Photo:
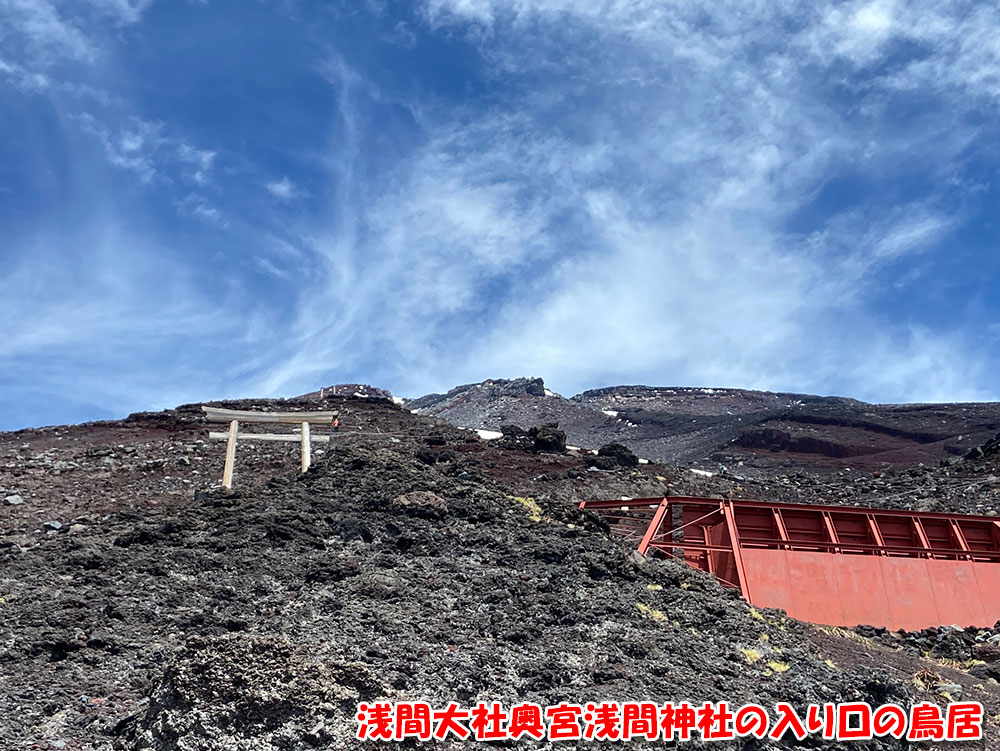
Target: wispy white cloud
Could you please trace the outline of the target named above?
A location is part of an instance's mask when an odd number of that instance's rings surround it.
[[[216,152],[197,148],[170,134],[164,124],[139,116],[121,96],[94,84],[103,68],[111,63],[115,36],[123,27],[138,24],[154,0],[82,0],[76,4],[58,3],[47,0],[0,0],[0,82],[6,81],[24,93],[46,95],[65,123],[74,123],[99,140],[111,164],[136,174],[142,182],[152,182],[161,166],[158,162],[166,158],[189,166],[186,177],[196,183],[205,183]]]
[[[176,156],[182,162],[191,166],[191,169],[186,172],[186,176],[192,181],[198,184],[206,184],[210,178],[210,172],[217,155],[216,151],[196,148],[186,143],[179,143],[176,147]]]
[[[29,59],[40,65],[46,65],[58,59],[91,60],[97,55],[97,49],[92,39],[80,28],[62,15],[56,5],[49,0],[0,0],[0,39],[5,46],[20,45]]]
[[[968,219],[965,202],[978,188],[964,165],[985,138],[981,115],[996,106],[1000,10],[950,0],[942,4],[880,0],[804,6],[788,2],[663,3],[651,0],[426,0],[420,23],[395,26],[405,47],[414,33],[463,39],[482,56],[487,97],[456,102],[425,91],[385,91],[336,53],[319,66],[336,103],[327,153],[308,160],[314,172],[248,170],[235,174],[236,150],[120,105],[72,119],[130,186],[168,193],[174,209],[199,233],[225,235],[241,248],[224,294],[212,298],[170,260],[170,249],[116,228],[82,241],[101,247],[77,279],[59,276],[54,238],[42,239],[37,263],[0,282],[0,316],[12,315],[19,333],[0,346],[0,357],[38,361],[48,348],[69,348],[101,399],[114,399],[97,378],[110,367],[128,375],[122,393],[163,404],[148,386],[158,377],[231,393],[289,394],[332,380],[370,380],[409,394],[485,377],[538,373],[564,393],[616,381],[726,385],[840,393],[878,400],[996,397],[989,377],[996,351],[943,324],[920,326],[880,308],[887,287],[916,290],[926,280],[924,270]],[[65,84],[44,61],[57,54],[89,62],[102,53],[103,38],[61,6],[0,0],[0,20],[16,17],[19,46],[0,60],[0,74],[21,88],[52,92]],[[159,367],[190,341],[200,359],[222,338],[239,349],[230,369],[211,370],[220,361]],[[88,13],[113,28],[138,22],[149,3],[92,0]],[[378,116],[398,112],[411,130],[384,158]],[[34,280],[59,293],[32,319],[23,312]],[[320,216],[284,204],[309,196],[306,185],[329,206]],[[916,118],[899,114],[914,91],[927,103]],[[256,303],[242,285],[282,291]],[[70,376],[50,368],[44,378],[54,390]],[[109,354],[87,361],[105,340],[115,342]],[[64,34],[68,53],[53,46]]]
[[[956,219],[933,212],[927,213],[915,211],[907,212],[907,216],[894,223],[890,230],[882,234],[874,246],[874,255],[880,259],[894,259],[917,250],[929,248],[956,225]]]
[[[997,400],[998,395],[989,374],[992,368],[985,353],[979,351],[973,338],[952,333],[940,335],[919,326],[898,331],[874,333],[860,358],[852,358],[850,379],[858,384],[857,396],[877,401],[885,394],[906,394],[908,399],[917,402],[967,401]]]
[[[411,391],[445,387],[456,381],[501,374],[542,373],[567,391],[617,379],[843,391],[887,400],[988,394],[975,351],[941,344],[956,337],[895,324],[875,311],[884,270],[938,247],[963,220],[944,188],[862,210],[852,206],[818,218],[807,232],[787,228],[837,173],[867,174],[873,181],[922,159],[921,174],[954,180],[956,156],[978,136],[944,118],[925,120],[920,131],[899,139],[885,100],[902,86],[903,77],[929,76],[941,96],[984,91],[967,61],[990,59],[989,45],[964,50],[962,8],[923,5],[918,12],[886,1],[810,8],[785,4],[724,3],[712,5],[544,0],[430,0],[425,7],[430,23],[463,29],[493,64],[506,73],[532,73],[545,83],[518,93],[512,114],[452,112],[432,125],[426,145],[384,183],[377,201],[349,208],[359,232],[338,231],[312,245],[327,271],[299,306],[293,357],[265,378],[267,389],[280,390],[330,369],[358,367],[387,349],[398,354],[379,374]],[[844,60],[859,69],[884,62],[888,67],[844,81],[858,96],[855,112],[840,108],[834,91]],[[898,38],[928,41],[928,49],[900,64],[886,64]]]
[[[84,113],[77,118],[84,130],[97,138],[103,146],[109,162],[116,167],[134,172],[144,182],[150,182],[157,174],[156,162],[157,154],[166,142],[162,124],[149,122],[138,118],[133,118],[126,124],[113,131],[96,118],[88,113]]]
[[[87,0],[74,4],[61,4],[48,0],[0,0],[0,44],[7,48],[19,48],[24,58],[23,64],[37,73],[62,60],[92,63],[100,56],[106,31],[100,24],[104,21],[120,26],[138,23],[153,0]],[[92,13],[97,13],[97,20],[92,17]]]
[[[19,89],[30,92],[43,92],[51,87],[52,81],[47,75],[41,72],[28,70],[22,65],[4,60],[0,57],[0,75]]]
[[[450,16],[489,24],[494,20],[495,8],[496,4],[489,0],[429,0],[426,4],[426,10],[430,18],[435,21],[446,19]]]
[[[133,173],[143,184],[158,181],[187,183],[197,186],[205,186],[210,182],[213,167],[218,155],[215,150],[198,148],[172,132],[165,123],[148,121],[135,116],[110,124],[85,112],[73,118],[85,132],[96,138],[103,148],[109,163],[118,168]],[[206,203],[203,197],[188,195],[181,200],[186,205],[197,204],[192,213],[205,219],[210,214],[200,207]]]
[[[264,256],[254,256],[254,263],[262,272],[270,276],[283,281],[290,281],[293,277],[292,272],[286,268],[283,268],[270,259]]]
[[[869,66],[891,53],[890,44],[904,42],[917,46],[899,58],[885,71],[871,71],[876,84],[905,91],[924,90],[994,99],[1000,94],[1000,51],[996,31],[1000,21],[1000,8],[994,5],[951,0],[940,3],[926,1],[905,3],[892,0],[856,0],[833,8],[826,13],[822,24],[807,31],[802,37],[817,56],[838,55],[858,66]]]
[[[147,9],[153,4],[155,0],[86,0],[84,1],[100,13],[109,17],[119,24],[126,25],[138,23]]]
[[[280,201],[289,201],[299,196],[300,192],[296,185],[286,176],[279,180],[267,182],[264,186],[272,196]]]
[[[18,381],[18,394],[26,389],[64,401],[78,399],[120,413],[141,408],[173,406],[178,400],[198,398],[205,390],[218,392],[226,378],[226,343],[235,339],[244,322],[231,305],[230,293],[216,284],[201,286],[197,277],[177,263],[170,250],[122,229],[119,223],[109,217],[78,235],[72,251],[58,232],[43,232],[28,240],[17,242],[5,274],[0,275],[0,318],[5,321],[5,336],[0,339],[0,361],[5,362],[5,377]],[[216,352],[200,351],[194,358],[184,354],[208,337],[220,343]]]
[[[198,219],[204,222],[219,224],[225,226],[226,223],[220,210],[216,207],[212,205],[208,199],[201,195],[196,193],[190,193],[177,201],[176,204],[180,212],[184,215]]]

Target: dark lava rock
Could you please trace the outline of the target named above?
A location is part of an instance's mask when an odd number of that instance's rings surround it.
[[[1000,646],[995,644],[983,643],[978,643],[973,646],[972,652],[973,658],[989,663],[993,663],[1000,662]]]
[[[964,455],[964,459],[975,460],[985,458],[1000,454],[1000,433],[997,436],[980,446],[974,447]]]
[[[558,423],[549,423],[536,428],[532,428],[530,432],[534,439],[534,450],[539,452],[558,453],[564,453],[566,450],[566,433],[558,428]]]
[[[486,700],[549,703],[612,700],[775,702],[893,701],[905,706],[920,694],[912,675],[928,664],[995,714],[1000,662],[977,663],[969,669],[983,689],[958,670],[909,656],[911,649],[961,665],[993,643],[987,630],[938,629],[910,639],[878,631],[874,646],[818,631],[774,611],[754,610],[716,579],[678,562],[642,558],[609,534],[606,522],[576,508],[580,498],[657,495],[667,487],[692,494],[736,493],[729,476],[700,477],[675,467],[586,473],[581,458],[534,454],[539,431],[518,430],[528,453],[511,451],[498,440],[465,445],[466,435],[379,400],[349,396],[337,403],[345,423],[401,436],[323,446],[309,473],[299,474],[297,453],[279,445],[249,443],[238,452],[236,491],[191,492],[221,471],[224,446],[205,442],[200,407],[176,413],[175,423],[131,421],[78,429],[81,436],[113,447],[127,471],[110,473],[95,450],[91,496],[77,477],[34,482],[30,460],[3,459],[0,481],[31,499],[32,510],[4,506],[4,515],[22,514],[32,536],[0,547],[0,710],[0,748],[47,747],[56,733],[70,748],[107,750],[112,726],[118,751],[294,751],[380,748],[353,741],[358,701],[424,699],[437,706]],[[876,495],[905,508],[911,489],[934,493],[961,508],[992,502],[1000,468],[986,460],[943,470],[861,477],[859,472],[819,480],[789,471],[779,479],[746,470],[750,492],[776,499],[854,502]],[[138,473],[142,461],[176,455],[183,446],[198,470],[179,480],[176,466]],[[81,520],[81,510],[92,516],[85,534],[35,535],[44,519]],[[728,751],[803,747],[791,738],[710,745]],[[899,751],[906,742],[878,739],[848,745],[861,751]],[[545,423],[563,418],[532,408],[533,419],[503,410],[504,422]],[[559,749],[603,749],[622,744],[567,743]],[[85,458],[75,443],[58,456],[77,462]],[[79,505],[48,506],[64,495],[81,496]],[[263,402],[228,407],[274,410],[285,406]],[[847,746],[814,741],[805,747],[845,751]],[[7,437],[11,457],[28,437]],[[142,439],[133,455],[117,445]],[[592,457],[618,469],[614,455]],[[36,432],[30,440],[55,440],[50,433]],[[587,446],[618,440],[609,433]],[[998,748],[993,735],[979,749]],[[426,445],[439,434],[447,444]],[[427,449],[431,464],[415,457]]]
[[[502,425],[500,430],[502,434],[501,445],[505,448],[536,452],[559,453],[564,453],[566,449],[566,433],[558,428],[558,423],[549,423],[539,426],[533,427],[527,430],[515,425]]]
[[[526,430],[516,425],[505,424],[500,426],[500,430],[502,437],[499,444],[506,448],[527,451],[531,451],[534,446],[534,439]]]
[[[415,458],[419,461],[430,466],[438,462],[438,452],[427,449],[421,449],[415,452]]]
[[[26,667],[4,677],[18,694],[38,690],[40,671],[56,659],[61,670],[49,672],[61,692],[79,695],[82,675],[94,665],[144,691],[148,700],[118,724],[114,746],[121,751],[289,751],[385,747],[354,742],[354,714],[358,701],[424,699],[436,706],[487,699],[508,703],[526,700],[544,705],[598,699],[707,700],[770,705],[791,697],[804,704],[903,694],[909,684],[873,678],[872,670],[837,669],[811,650],[805,637],[808,628],[778,614],[756,613],[715,579],[678,562],[636,558],[586,513],[544,497],[524,498],[471,469],[461,479],[388,449],[337,446],[313,464],[311,472],[211,503],[193,503],[109,518],[96,530],[90,554],[102,556],[100,569],[80,568],[72,541],[3,559],[12,582],[43,572],[47,586],[19,589],[16,607],[5,607],[5,628],[22,636],[6,645],[0,665]],[[865,746],[872,751],[899,747],[876,739]],[[612,748],[621,744],[586,743],[579,748]],[[97,648],[111,638],[121,649]],[[787,666],[775,673],[767,661]],[[782,740],[766,748],[790,748]]]
[[[429,465],[452,462],[456,460],[457,456],[456,452],[450,449],[434,450],[425,448],[416,450],[415,455],[417,460]]]
[[[545,385],[543,379],[539,378],[529,378],[524,388],[525,391],[528,395],[541,397],[545,396]]]
[[[892,648],[902,648],[911,654],[921,655],[964,663],[971,660],[979,660],[989,663],[994,663],[1000,659],[1000,646],[996,643],[1000,629],[982,629],[974,627],[962,628],[947,626],[930,628],[918,631],[908,632],[903,631],[891,632],[886,629],[867,626],[860,626],[855,629],[858,634],[878,641]]]
[[[388,508],[419,513],[424,513],[433,516],[444,516],[448,509],[446,500],[431,492],[419,490],[397,496],[390,504]]]
[[[611,456],[590,455],[586,457],[587,466],[604,471],[612,471],[619,468],[619,463]]]
[[[527,425],[558,421],[571,444],[590,447],[613,441],[623,444],[644,457],[672,464],[687,464],[711,458],[715,462],[771,471],[791,467],[825,472],[843,468],[874,470],[934,463],[965,453],[968,447],[993,439],[1000,424],[1000,403],[933,405],[875,405],[844,398],[730,389],[624,386],[589,391],[568,399],[546,390],[539,379],[492,380],[457,387],[444,395],[433,394],[407,403],[420,414],[441,417],[455,425],[495,430],[503,423]],[[983,458],[982,448],[976,448],[975,457]]]
[[[362,691],[371,694],[381,686],[363,667],[316,661],[294,647],[288,639],[278,636],[241,635],[210,638],[192,637],[170,663],[152,689],[149,703],[144,712],[125,720],[115,728],[116,734],[128,739],[128,748],[137,750],[243,748],[301,749],[298,740],[308,734],[324,745],[331,739],[323,718],[324,712]],[[189,746],[184,739],[199,739],[197,744]]]
[[[612,460],[617,465],[623,467],[633,467],[638,465],[639,461],[633,452],[621,444],[617,443],[610,443],[601,447],[598,452],[598,457],[605,457]]]

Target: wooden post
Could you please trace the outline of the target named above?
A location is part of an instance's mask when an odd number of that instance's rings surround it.
[[[309,469],[311,462],[310,422],[301,422],[301,469],[304,474]]]
[[[229,432],[226,455],[226,459],[222,484],[224,488],[229,489],[232,487],[233,475],[239,420],[232,420],[230,423]]]

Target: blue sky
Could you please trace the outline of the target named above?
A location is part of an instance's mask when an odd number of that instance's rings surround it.
[[[991,4],[923,0],[799,4],[777,0],[704,3],[639,0],[456,0],[316,2],[305,0],[0,0],[0,428],[71,422],[225,396],[292,395],[336,382],[364,381],[409,397],[488,377],[541,376],[561,394],[613,383],[727,386],[842,394],[879,402],[996,399],[1000,350],[1000,259],[997,230],[1000,158],[1000,11]]]

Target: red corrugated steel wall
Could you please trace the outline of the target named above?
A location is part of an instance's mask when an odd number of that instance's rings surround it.
[[[948,625],[991,627],[1000,619],[1000,564],[879,556],[849,556],[818,552],[758,549],[743,549],[749,602],[757,606],[780,608],[796,619],[829,625],[852,626],[863,624],[883,626],[890,629],[917,630],[931,626]]]

